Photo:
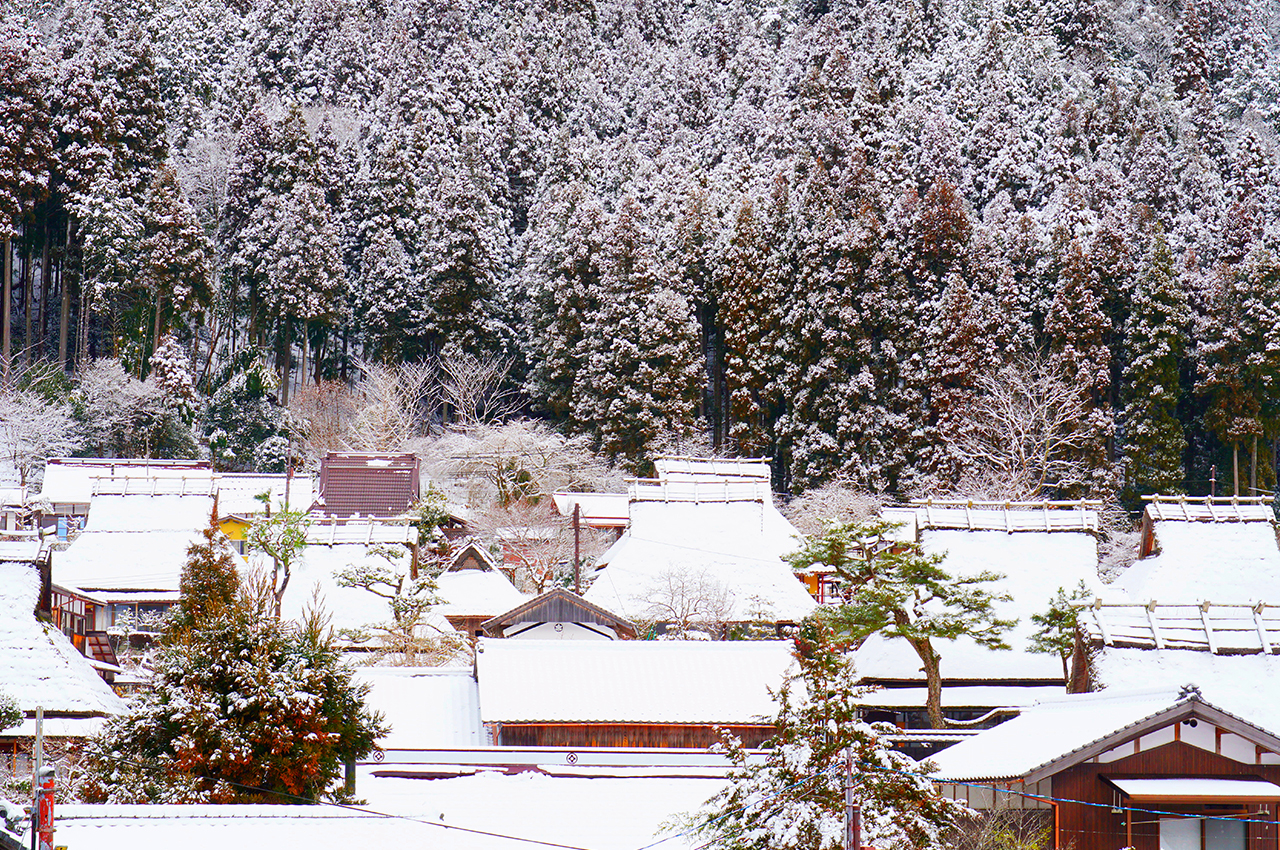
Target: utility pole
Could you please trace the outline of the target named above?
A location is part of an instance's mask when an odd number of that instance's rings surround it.
[[[846,765],[844,791],[845,795],[845,850],[861,850],[861,837],[860,806],[856,803],[854,795],[854,776],[853,772],[854,756],[853,748],[849,747],[846,751]]]
[[[580,504],[575,500],[573,517],[574,537],[574,579],[575,593],[581,595],[580,547]]]

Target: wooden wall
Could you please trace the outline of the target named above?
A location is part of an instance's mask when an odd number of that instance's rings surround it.
[[[1125,814],[1110,811],[1118,796],[1113,788],[1102,780],[1101,775],[1113,778],[1204,777],[1231,778],[1254,777],[1280,783],[1280,765],[1243,764],[1178,740],[1110,763],[1085,763],[1067,769],[1053,776],[1052,786],[1054,798],[1100,804],[1095,806],[1061,803],[1059,807],[1059,849],[1064,850],[1116,850],[1127,845]],[[1134,811],[1132,837],[1135,850],[1159,850],[1157,816]],[[1249,850],[1280,850],[1277,825],[1248,824]],[[1230,814],[1223,810],[1207,811],[1202,807],[1134,803],[1134,807],[1167,811]],[[1277,807],[1269,804],[1269,819],[1277,818]]]
[[[724,728],[740,738],[746,747],[757,748],[774,733],[774,726],[767,725],[715,727],[706,725],[584,724],[502,724],[499,734],[501,746],[576,747],[643,747],[706,748],[720,740],[719,728]]]

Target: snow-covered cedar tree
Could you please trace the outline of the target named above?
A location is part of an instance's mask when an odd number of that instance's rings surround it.
[[[1080,610],[1095,597],[1082,580],[1078,586],[1070,591],[1060,588],[1045,610],[1030,617],[1037,628],[1032,635],[1029,649],[1033,652],[1058,655],[1062,663],[1063,671],[1069,693],[1081,692],[1076,689],[1081,683],[1075,682],[1071,662],[1076,646]]]
[[[271,560],[270,591],[274,601],[274,615],[280,617],[283,598],[291,578],[293,564],[301,555],[307,544],[307,531],[312,523],[309,515],[303,510],[283,509],[250,524],[247,533],[247,550],[252,553],[261,553]]]
[[[47,97],[50,74],[49,57],[44,51],[39,30],[23,17],[11,16],[0,22],[0,90],[6,94],[0,100],[0,240],[7,240],[14,235],[15,224],[45,192],[52,147]]]
[[[206,432],[211,460],[216,468],[231,471],[283,472],[287,460],[284,452],[266,450],[289,439],[290,429],[288,414],[276,401],[275,392],[277,377],[267,365],[261,351],[242,349],[219,377],[210,397],[206,414]]]
[[[0,690],[0,731],[12,728],[22,722],[24,715],[17,703],[8,693]]]
[[[187,550],[187,559],[180,578],[181,603],[172,616],[168,636],[172,640],[216,619],[235,604],[240,584],[236,556],[218,523],[218,513],[215,500],[208,525],[202,531],[201,540],[190,544]]]
[[[20,485],[27,485],[35,482],[41,476],[46,458],[70,454],[82,444],[80,430],[67,405],[52,403],[34,392],[26,391],[0,391],[0,452],[17,473]]]
[[[422,573],[416,579],[410,576],[410,556],[401,546],[369,546],[364,560],[348,565],[334,576],[340,586],[364,589],[388,601],[390,620],[366,626],[378,637],[382,648],[379,654],[382,660],[407,666],[447,662],[465,650],[467,642],[465,637],[453,631],[446,632],[429,622],[427,616],[432,606],[440,602],[434,576]]]
[[[1125,463],[1125,484],[1122,497],[1129,510],[1142,510],[1142,496],[1153,493],[1173,494],[1183,491],[1185,438],[1178,412],[1186,333],[1190,320],[1188,302],[1162,230],[1157,229],[1151,238],[1151,244],[1130,299],[1130,314],[1124,330],[1128,364],[1123,377],[1122,447]]]
[[[195,414],[199,397],[194,385],[190,360],[176,339],[172,334],[165,334],[160,340],[151,358],[151,376],[159,390],[166,405],[178,412],[184,422],[191,422]]]
[[[156,355],[164,336],[176,319],[180,322],[192,321],[211,301],[211,246],[192,208],[182,196],[177,173],[172,167],[163,164],[157,170],[148,191],[144,211],[144,238],[140,247],[141,261],[140,281],[145,295],[143,314],[152,314],[150,343]]]
[[[131,702],[128,713],[109,719],[101,734],[86,745],[85,797],[91,801],[143,803],[297,803],[338,796],[336,786],[345,760],[362,758],[374,750],[376,738],[388,731],[381,716],[363,705],[368,686],[353,682],[353,672],[342,660],[324,616],[313,610],[299,623],[281,621],[273,615],[274,600],[267,587],[242,586],[235,603],[164,644],[156,655],[152,687]]]
[[[727,786],[687,821],[700,846],[728,850],[838,850],[844,847],[844,788],[847,758],[853,756],[854,796],[861,808],[863,843],[888,850],[940,847],[945,833],[968,815],[966,807],[937,795],[922,765],[886,745],[881,736],[893,730],[890,725],[860,722],[854,671],[835,642],[836,630],[817,615],[802,621],[794,642],[798,669],[776,693],[779,708],[774,736],[766,743],[763,759],[752,759],[737,740],[729,737],[723,745],[734,766]]]
[[[1009,649],[1002,636],[1015,624],[996,615],[995,603],[1010,598],[992,587],[1003,576],[987,571],[967,576],[952,576],[943,569],[944,555],[926,554],[919,543],[898,540],[893,532],[901,525],[879,519],[830,525],[822,534],[807,539],[803,548],[787,557],[795,571],[822,564],[834,570],[843,602],[832,610],[831,622],[853,641],[875,634],[906,641],[920,658],[928,686],[927,707],[932,728],[945,728],[941,704],[942,656],[934,642],[964,636],[989,649]]]

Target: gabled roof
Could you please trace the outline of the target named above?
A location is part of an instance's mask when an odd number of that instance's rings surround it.
[[[434,611],[450,619],[482,617],[486,619],[493,617],[495,613],[508,610],[524,602],[526,597],[516,589],[507,577],[497,570],[456,570],[443,573],[436,580],[438,596],[444,601],[432,607]]]
[[[1196,691],[1150,690],[1124,693],[1109,691],[1093,694],[1071,695],[1040,703],[1012,719],[930,757],[936,766],[934,777],[941,781],[980,780],[1008,780],[1039,781],[1152,731],[1195,717],[1246,738],[1274,752],[1280,752],[1280,737],[1203,700]]]
[[[338,516],[354,515],[387,517],[401,515],[409,509],[419,497],[419,461],[416,455],[342,452],[330,452],[321,462],[319,494],[315,507],[318,511]]]
[[[454,572],[466,570],[475,570],[490,571],[494,570],[496,564],[494,558],[481,546],[474,539],[468,538],[460,549],[455,553],[445,572]]]
[[[502,628],[522,622],[563,623],[589,623],[605,625],[622,632],[628,632],[633,638],[636,633],[635,625],[590,602],[565,588],[555,588],[483,623],[482,628],[490,635],[500,637]]]
[[[87,659],[77,651],[60,631],[36,618],[35,609],[40,589],[39,572],[33,564],[0,563],[0,690],[13,697],[24,712],[32,712],[40,706],[47,715],[98,717],[123,712],[124,704],[98,674]]]
[[[476,658],[482,722],[530,723],[757,724],[770,722],[778,710],[769,689],[778,690],[793,662],[791,641],[573,641],[481,639]]]
[[[269,493],[272,512],[285,508],[285,496],[288,492],[288,507],[293,510],[306,510],[313,504],[315,497],[312,477],[308,475],[296,475],[252,473],[219,473],[216,477],[219,500],[219,511],[222,516],[232,515],[247,516],[262,514],[266,509],[258,495]]]

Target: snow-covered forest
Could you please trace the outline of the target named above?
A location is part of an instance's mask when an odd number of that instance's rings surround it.
[[[114,387],[161,372],[153,397],[175,403],[218,462],[239,468],[281,463],[280,453],[253,451],[289,428],[279,409],[327,380],[352,381],[367,363],[501,364],[520,409],[590,439],[597,450],[640,472],[654,451],[688,446],[775,459],[777,487],[794,492],[834,479],[897,496],[932,493],[1133,497],[1152,490],[1206,493],[1216,463],[1219,487],[1272,487],[1280,425],[1280,213],[1275,134],[1280,125],[1279,4],[1262,0],[527,0],[5,0],[0,46],[0,222],[6,240],[4,347],[18,376],[50,362],[82,374],[103,357],[120,361]]]

